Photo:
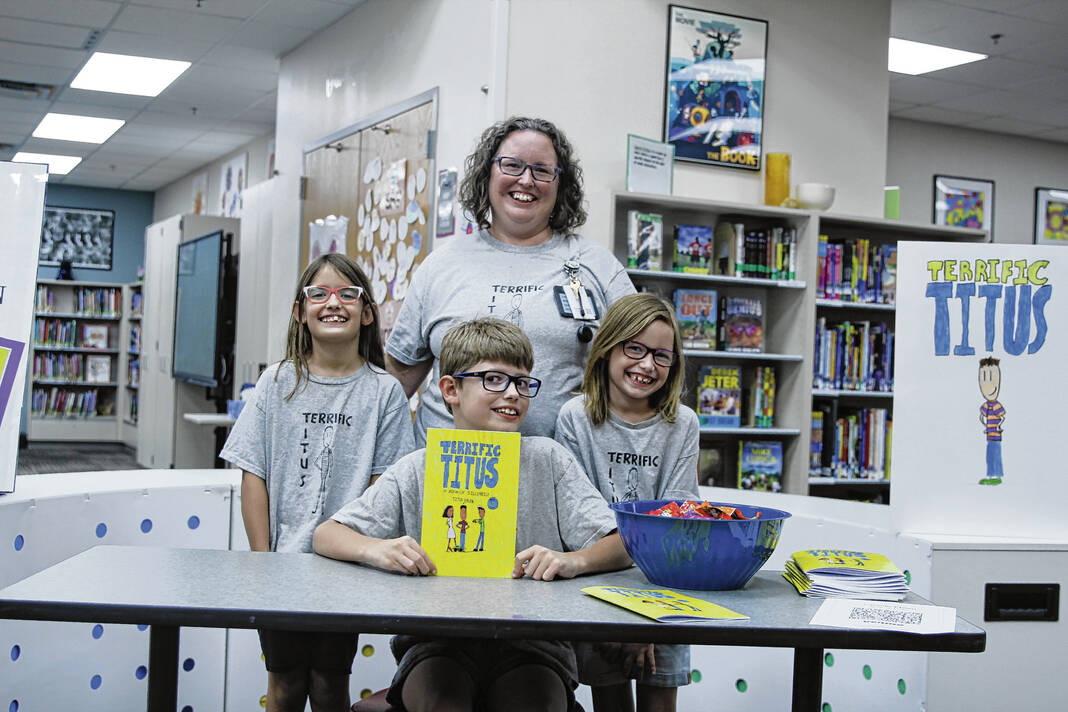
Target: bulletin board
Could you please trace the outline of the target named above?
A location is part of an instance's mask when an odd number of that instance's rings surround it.
[[[353,258],[369,277],[384,331],[387,335],[396,320],[413,272],[429,252],[433,221],[434,152],[433,139],[437,123],[437,92],[435,88],[305,147],[304,164],[305,188],[302,206],[301,269],[322,252],[342,252]]]
[[[1062,248],[1011,244],[903,243],[899,244],[892,451],[891,505],[895,525],[900,532],[1064,540],[1064,502],[1068,500],[1068,466],[1059,451],[1064,440],[1062,412],[1068,390],[1063,379],[1068,306],[1061,291],[1068,280],[1068,256]]]

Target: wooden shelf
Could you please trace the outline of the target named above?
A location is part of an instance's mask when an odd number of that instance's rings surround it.
[[[842,398],[872,398],[893,399],[894,392],[876,391],[831,390],[829,389],[813,389],[812,393],[813,397]]]
[[[864,303],[822,298],[818,298],[815,305],[819,308],[827,308],[849,310],[849,309],[875,311],[892,312],[896,312],[896,305],[888,304]]]
[[[733,359],[759,361],[800,362],[804,360],[800,354],[790,354],[739,352],[696,349],[683,349],[684,356],[694,358],[705,358],[727,360]]]

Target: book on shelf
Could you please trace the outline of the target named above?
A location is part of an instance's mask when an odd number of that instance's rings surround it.
[[[782,492],[783,454],[782,443],[778,441],[764,440],[743,440],[739,442],[738,475],[738,488],[757,491]]]
[[[886,556],[881,553],[826,549],[811,549],[795,552],[787,559],[783,575],[803,596],[818,597],[852,598],[895,601],[903,599],[909,591],[907,580],[903,572]]]
[[[733,483],[728,485],[725,479],[726,471],[724,446],[719,444],[701,445],[699,452],[698,468],[699,476],[699,484],[709,486],[733,486]]]
[[[796,229],[788,226],[748,226],[742,223],[734,223],[736,260],[734,276],[780,280],[792,280],[796,278],[797,246],[797,238]]]
[[[142,316],[143,304],[143,297],[142,292],[138,291],[131,294],[131,317],[138,317]]]
[[[435,562],[438,576],[510,577],[514,565],[517,516],[520,434],[516,433],[430,428],[427,433],[421,544]]]
[[[701,274],[710,274],[710,267],[714,238],[714,229],[708,226],[679,224],[675,227],[674,271],[679,272]]]
[[[809,470],[810,476],[825,476],[824,454],[825,424],[830,422],[830,407],[815,408],[812,413],[810,444],[810,455]]]
[[[599,585],[582,588],[581,592],[658,621],[669,623],[691,622],[707,620],[745,620],[750,617],[708,601],[665,589],[641,589],[625,587]]]
[[[673,293],[676,310],[676,317],[679,327],[683,348],[715,350],[717,342],[717,314],[718,306],[716,290],[680,289]]]
[[[711,267],[712,274],[728,276],[740,276],[735,272],[738,258],[738,247],[734,224],[727,222],[721,222],[715,227],[713,239],[713,261]]]
[[[89,383],[107,383],[111,381],[111,357],[106,355],[87,355],[85,358],[85,381]]]
[[[107,349],[109,344],[109,326],[105,324],[85,324],[82,328],[82,347],[86,348]]]
[[[858,479],[881,480],[887,479],[890,465],[890,436],[892,425],[889,411],[884,408],[861,408],[854,412],[842,414],[830,425],[833,429],[830,438],[831,451],[828,468],[830,476],[842,479]]]
[[[817,317],[815,338],[814,371],[813,388],[820,389],[868,392],[893,392],[893,354],[895,334],[888,324],[864,320],[829,323],[826,317]]]
[[[628,255],[627,266],[631,268],[653,270],[662,270],[663,219],[660,214],[652,213],[646,213],[635,210],[629,210],[627,215],[628,223]]]
[[[768,365],[756,367],[753,380],[748,391],[747,416],[746,422],[750,427],[767,428],[774,427],[775,367]]]
[[[894,304],[896,300],[896,277],[897,245],[874,244],[867,238],[832,239],[825,235],[820,235],[817,250],[817,298],[869,304]]]
[[[721,300],[721,306],[719,315],[720,327],[720,349],[725,351],[748,352],[764,352],[763,330],[764,326],[764,301],[762,297],[723,296]]]
[[[742,375],[740,366],[706,364],[699,369],[697,412],[701,427],[739,427],[741,423],[742,395]]]

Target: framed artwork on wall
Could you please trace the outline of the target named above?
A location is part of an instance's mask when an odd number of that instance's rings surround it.
[[[761,166],[768,23],[761,20],[669,4],[664,121],[664,141],[675,146],[675,159],[680,160],[759,171]]]
[[[995,186],[994,181],[934,174],[933,221],[935,225],[982,229],[986,231],[993,242]]]
[[[64,260],[70,260],[74,268],[112,270],[115,212],[111,210],[46,206],[44,210],[38,264],[42,266],[58,266]]]
[[[1035,193],[1034,242],[1040,245],[1068,245],[1068,189],[1060,189],[1037,187]]]

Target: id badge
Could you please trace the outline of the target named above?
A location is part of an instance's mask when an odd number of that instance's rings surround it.
[[[554,289],[554,295],[557,307],[561,316],[580,320],[594,320],[598,318],[597,310],[592,293],[588,288],[582,288],[577,291],[565,286],[557,285]]]

